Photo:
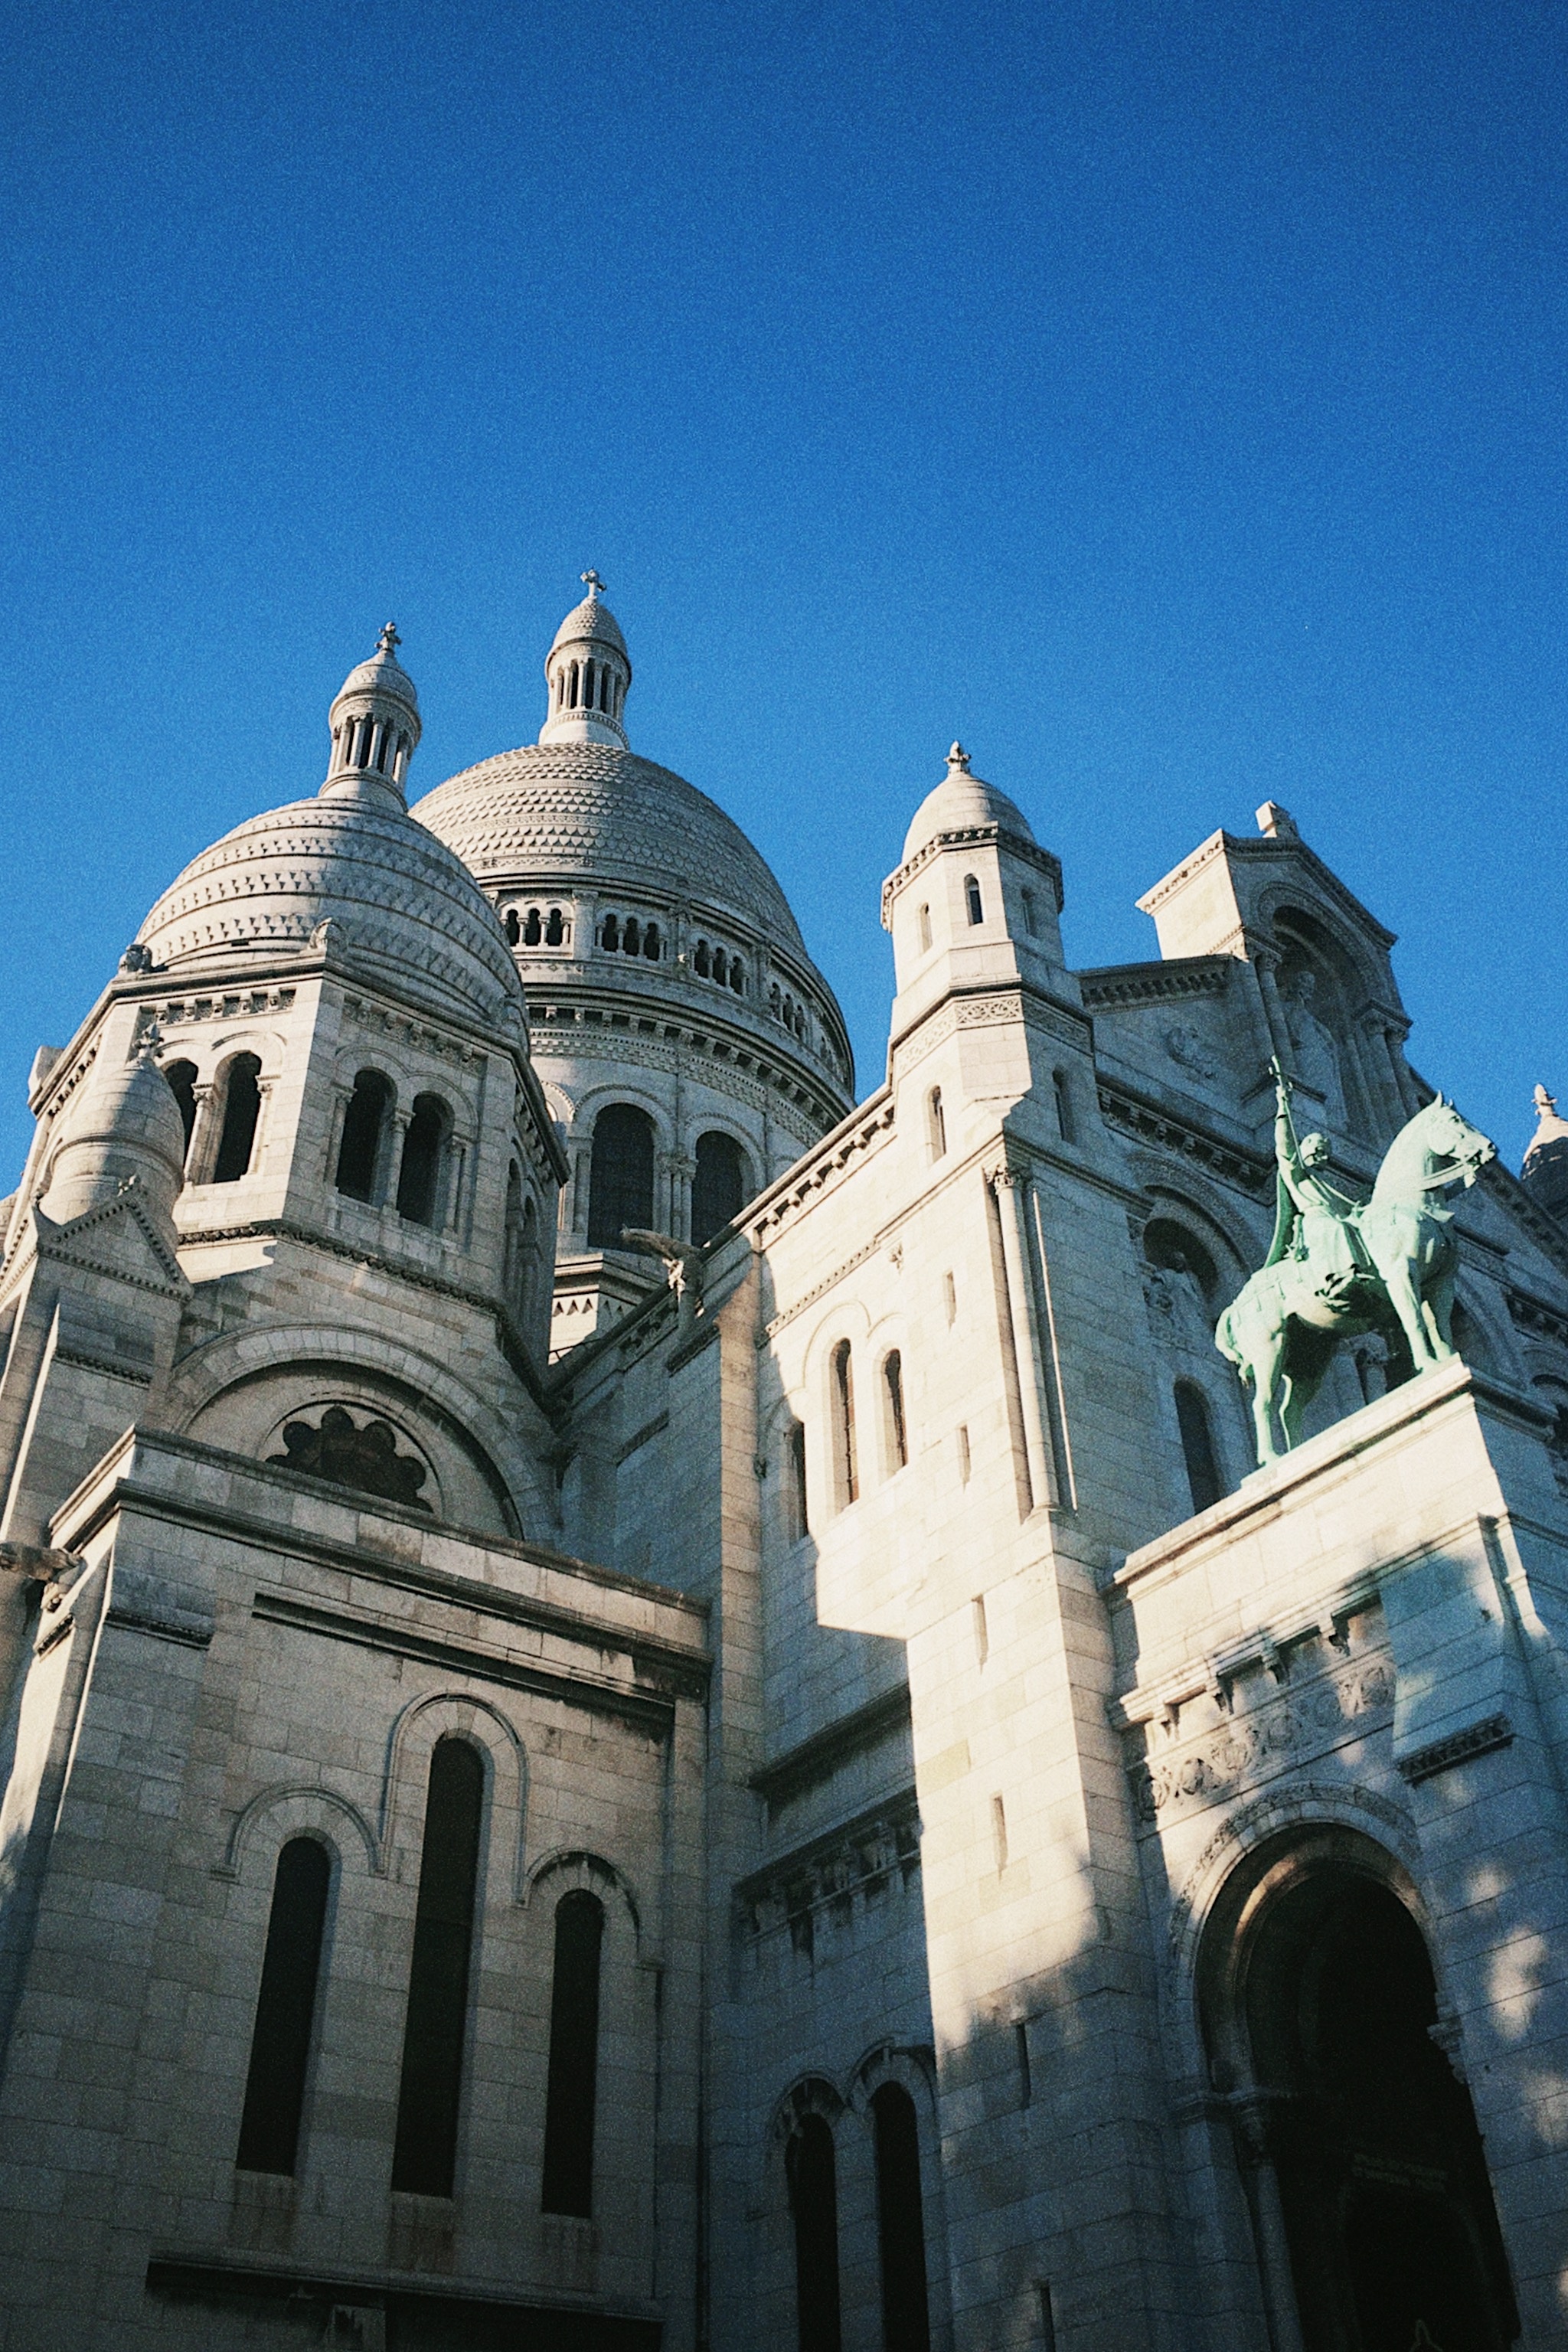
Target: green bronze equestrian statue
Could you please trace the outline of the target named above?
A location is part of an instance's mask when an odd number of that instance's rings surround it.
[[[1220,1318],[1215,1342],[1250,1386],[1259,1465],[1266,1465],[1300,1442],[1303,1414],[1321,1385],[1339,1339],[1373,1330],[1403,1334],[1417,1371],[1453,1358],[1450,1322],[1458,1255],[1450,1217],[1436,1196],[1454,1183],[1471,1184],[1497,1149],[1439,1095],[1407,1122],[1384,1156],[1370,1202],[1362,1203],[1332,1183],[1325,1171],[1330,1147],[1321,1134],[1297,1139],[1290,1107],[1291,1083],[1276,1062],[1277,1218],[1268,1258]]]

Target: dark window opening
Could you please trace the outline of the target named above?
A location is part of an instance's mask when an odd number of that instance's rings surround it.
[[[405,1139],[396,1203],[399,1213],[409,1222],[430,1227],[436,1223],[438,1202],[439,1181],[449,1121],[447,1108],[438,1097],[425,1095],[416,1097]]]
[[[710,961],[709,947],[706,940],[699,940],[695,952],[694,964],[698,975],[705,978],[710,976]]]
[[[1053,1073],[1052,1081],[1054,1102],[1058,1132],[1063,1139],[1069,1142],[1075,1140],[1075,1128],[1069,1083],[1064,1071],[1058,1069]]]
[[[504,932],[509,944],[514,947],[521,943],[521,927],[517,910],[513,908],[507,910],[503,921]]]
[[[588,1243],[591,1248],[619,1248],[624,1228],[647,1229],[653,1224],[654,1129],[648,1116],[632,1105],[610,1105],[601,1111],[595,1124],[590,1167]]]
[[[187,1060],[178,1060],[165,1066],[163,1074],[174,1094],[180,1112],[184,1131],[185,1150],[188,1155],[196,1111],[195,1088],[197,1073],[196,1066]]]
[[[645,927],[643,939],[642,952],[646,961],[658,961],[660,957],[660,936],[658,925],[650,920]]]
[[[1037,925],[1036,899],[1033,891],[1026,889],[1021,893],[1024,927],[1026,934],[1032,937],[1037,935]]]
[[[550,908],[544,930],[544,944],[552,947],[558,947],[563,944],[565,935],[564,919],[562,909],[558,907]]]
[[[928,1099],[930,1145],[932,1160],[938,1160],[945,1156],[947,1146],[944,1110],[941,1088],[933,1088]]]
[[[809,1531],[805,1433],[803,1423],[791,1420],[785,1432],[784,1460],[786,1528],[789,1541],[799,1541]]]
[[[841,1508],[858,1500],[858,1487],[851,1348],[847,1339],[837,1345],[831,1357],[831,1373],[837,1498]]]
[[[900,2085],[889,2084],[879,2088],[872,2096],[881,2290],[883,2352],[930,2352],[930,2331],[917,2115],[912,2098]]]
[[[542,2197],[543,2211],[589,2218],[592,2211],[593,2158],[596,2085],[603,1908],[594,1895],[580,1890],[563,1896],[556,1912]]]
[[[212,1181],[220,1183],[240,1181],[249,1168],[260,1108],[259,1059],[253,1054],[237,1055],[228,1066],[222,1130]]]
[[[605,918],[601,929],[601,945],[607,951],[616,951],[619,946],[619,920],[613,913]]]
[[[484,1778],[481,1759],[468,1743],[450,1736],[438,1741],[432,1756],[416,1916],[392,2181],[396,2191],[451,2197],[455,2176]]]
[[[697,1246],[704,1244],[739,1214],[746,1192],[744,1163],[739,1144],[730,1136],[718,1130],[702,1134],[697,1140],[691,1202],[691,1240]]]
[[[744,994],[745,981],[743,965],[738,957],[731,957],[729,983],[732,992],[738,995]]]
[[[1220,1499],[1225,1491],[1216,1458],[1205,1401],[1195,1384],[1184,1381],[1175,1383],[1174,1401],[1194,1513],[1206,1509]]]
[[[785,2169],[795,2242],[798,2352],[841,2352],[840,2299],[835,2156],[831,2129],[823,2116],[808,2113],[792,2136],[785,2151]]]
[[[888,1423],[888,1451],[890,1468],[895,1469],[907,1465],[909,1455],[900,1351],[894,1349],[884,1360],[883,1375]]]
[[[530,908],[523,927],[523,944],[531,948],[539,946],[542,942],[543,931],[541,915],[538,908]]]
[[[238,2169],[289,2176],[295,2173],[312,2036],[331,1873],[329,1855],[314,1839],[296,1838],[284,1845],[278,1858],[237,2159]]]
[[[335,1178],[337,1191],[367,1203],[373,1197],[385,1124],[392,1099],[392,1086],[384,1076],[372,1069],[358,1072],[345,1111]]]
[[[980,885],[976,877],[972,875],[965,877],[964,887],[967,919],[970,926],[978,926],[984,922],[984,909]]]
[[[640,952],[641,935],[639,922],[634,918],[629,918],[626,924],[623,938],[623,952],[635,956]]]

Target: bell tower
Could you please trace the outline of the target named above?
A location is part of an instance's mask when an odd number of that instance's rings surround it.
[[[540,735],[540,744],[572,743],[598,744],[624,751],[629,747],[621,717],[632,674],[625,639],[614,615],[599,599],[603,583],[592,568],[581,575],[590,593],[560,625],[546,659],[551,714]]]

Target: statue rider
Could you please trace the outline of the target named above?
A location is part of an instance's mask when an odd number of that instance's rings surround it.
[[[1274,1265],[1288,1257],[1306,1265],[1311,1271],[1317,1294],[1334,1306],[1345,1299],[1358,1278],[1374,1272],[1354,1222],[1358,1202],[1332,1183],[1325,1171],[1330,1148],[1325,1136],[1313,1132],[1298,1141],[1290,1108],[1291,1083],[1276,1059],[1271,1065],[1277,1086],[1275,1139],[1278,1177],[1276,1228],[1265,1265]]]

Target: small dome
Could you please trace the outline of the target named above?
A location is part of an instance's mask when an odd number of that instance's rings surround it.
[[[185,1139],[180,1111],[171,1087],[149,1052],[142,1052],[130,1061],[106,1064],[101,1056],[65,1118],[42,1206],[56,1222],[65,1222],[113,1197],[129,1177],[138,1176],[165,1209],[170,1208],[182,1181]]]
[[[247,820],[190,864],[154,905],[138,936],[157,962],[179,973],[184,964],[221,965],[245,946],[307,946],[319,925],[331,920],[331,946],[349,962],[443,1010],[491,1025],[522,1016],[521,983],[498,919],[462,862],[430,832],[398,808],[318,796]]]
[[[1033,845],[1036,839],[1029,823],[1013,801],[997,788],[971,774],[968,756],[956,742],[949,751],[946,776],[919,805],[906,836],[900,863],[906,864],[941,834],[994,825],[1025,842]]]
[[[598,600],[596,592],[592,592],[563,619],[550,646],[550,656],[569,644],[592,642],[606,646],[622,656],[630,673],[629,656],[621,629],[608,607]]]
[[[393,696],[405,702],[413,711],[418,712],[417,694],[414,682],[395,658],[390,647],[399,641],[389,624],[374,655],[351,671],[339,691],[338,700],[349,695],[378,693]]]

